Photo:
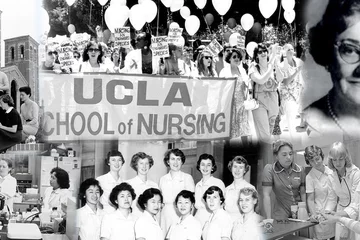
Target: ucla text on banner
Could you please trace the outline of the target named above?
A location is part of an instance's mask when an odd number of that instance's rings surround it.
[[[216,139],[229,137],[232,97],[233,97],[235,81],[231,79],[192,79],[176,77],[169,77],[138,75],[88,74],[58,75],[47,73],[42,73],[41,94],[41,100],[44,104],[46,125],[45,130],[49,140],[105,139],[140,140],[192,139],[196,140],[207,139]]]

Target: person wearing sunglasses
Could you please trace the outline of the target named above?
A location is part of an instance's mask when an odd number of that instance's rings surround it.
[[[197,67],[197,71],[195,71],[194,76],[195,77],[217,77],[217,74],[215,70],[214,69],[213,62],[213,58],[210,52],[204,50],[198,54],[196,62]]]
[[[235,78],[237,79],[235,87],[235,91],[233,97],[232,113],[231,126],[231,138],[237,138],[242,136],[246,136],[250,135],[250,129],[248,117],[248,111],[245,110],[244,106],[244,102],[246,98],[245,92],[247,89],[246,84],[248,84],[249,80],[245,70],[242,65],[242,54],[239,49],[232,48],[229,53],[225,55],[225,60],[228,65],[223,68],[220,73],[219,77],[226,78]]]
[[[102,46],[101,44],[94,41],[90,41],[86,46],[83,53],[82,58],[83,58],[83,62],[80,66],[79,72],[107,72],[107,68],[102,59],[104,53],[103,52]]]
[[[322,133],[329,132],[343,133],[350,135],[358,136],[360,132],[359,123],[360,125],[360,37],[359,33],[360,29],[360,0],[345,0],[341,1],[335,0],[330,0],[323,16],[320,22],[309,30],[310,53],[317,64],[323,66],[330,74],[333,85],[331,89],[325,96],[314,102],[310,106],[305,109],[307,123],[314,129]]]
[[[260,43],[254,50],[253,56],[255,63],[249,69],[248,73],[253,85],[255,99],[257,99],[260,106],[252,111],[255,128],[258,139],[262,142],[267,143],[271,143],[271,134],[273,131],[275,124],[275,120],[279,113],[279,96],[277,91],[279,83],[283,81],[283,75],[275,62],[277,58],[276,53],[277,44],[272,45],[269,52],[264,44]]]

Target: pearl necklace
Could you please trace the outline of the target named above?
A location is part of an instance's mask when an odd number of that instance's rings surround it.
[[[327,97],[327,101],[328,111],[330,115],[332,118],[332,119],[341,130],[345,133],[346,133],[345,129],[342,126],[339,121],[337,116],[334,112],[331,106],[330,99],[330,93],[328,93]]]

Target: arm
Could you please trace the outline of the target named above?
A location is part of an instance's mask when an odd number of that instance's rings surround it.
[[[304,202],[306,202],[306,197],[305,186],[300,186],[300,192],[301,200]]]
[[[271,200],[270,196],[272,189],[272,187],[270,186],[263,186],[263,205],[265,213],[265,217],[268,219],[272,218],[271,217]]]
[[[290,84],[301,70],[301,67],[297,67],[296,71],[291,75],[285,78],[284,77],[282,82],[285,86],[286,85]]]
[[[0,129],[2,129],[12,133],[16,133],[17,129],[17,125],[13,125],[12,127],[8,127],[4,126],[0,123]]]
[[[305,194],[307,195],[307,205],[309,210],[310,216],[315,215],[316,213],[315,204],[314,200],[315,196],[314,192],[310,193]]]
[[[0,72],[0,79],[3,84],[3,86],[0,86],[0,90],[5,91],[9,91],[10,87],[9,86],[9,82],[8,78],[6,74],[2,72]]]
[[[33,106],[32,109],[33,113],[33,117],[30,122],[27,122],[27,124],[36,124],[38,121],[39,112],[39,108],[37,104],[34,102],[32,106]]]

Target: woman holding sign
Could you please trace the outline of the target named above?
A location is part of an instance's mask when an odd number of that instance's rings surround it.
[[[250,129],[248,119],[248,111],[245,110],[244,106],[244,102],[246,98],[245,93],[247,91],[248,77],[245,70],[242,65],[242,56],[241,52],[237,49],[233,48],[225,57],[225,61],[230,64],[224,67],[221,71],[219,77],[228,78],[237,78],[233,100],[232,114],[231,127],[231,137],[234,138],[242,136],[250,135]]]
[[[136,50],[129,52],[125,59],[125,67],[123,72],[127,73],[144,74],[157,74],[159,71],[159,61],[154,59],[152,51],[150,48],[151,42],[151,34],[143,32],[138,34],[135,41],[136,43]]]
[[[190,74],[190,70],[189,68],[181,58],[183,53],[183,50],[181,46],[178,46],[173,44],[169,44],[169,49],[170,57],[165,60],[165,69],[164,74],[171,75],[182,75],[189,76]]]

